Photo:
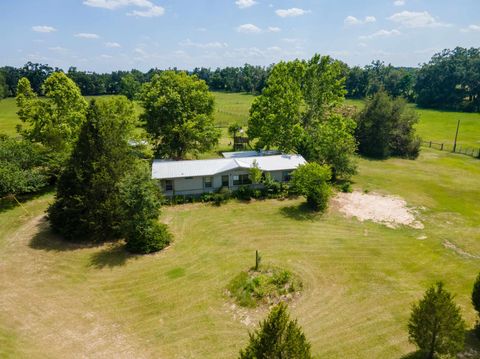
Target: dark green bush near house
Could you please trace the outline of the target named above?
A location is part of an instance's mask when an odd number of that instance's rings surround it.
[[[471,299],[473,307],[477,313],[477,316],[480,317],[480,274],[478,274],[473,287]],[[476,336],[480,339],[480,323],[478,319],[477,320],[475,326],[475,332]]]
[[[259,328],[249,335],[249,343],[245,348],[240,351],[239,359],[258,359],[262,358],[269,359],[308,359],[312,358],[311,352],[311,346],[296,320],[290,320],[286,305],[281,303],[272,308],[267,319],[260,323]]]
[[[292,178],[291,185],[296,193],[300,194],[306,197],[308,206],[315,211],[323,211],[327,208],[331,190],[327,182],[331,179],[331,172],[329,167],[320,165],[314,162],[312,162],[298,167],[292,174]]]
[[[126,241],[126,247],[130,252],[144,254],[155,252],[160,250],[167,246],[171,240],[171,236],[167,229],[166,225],[159,223],[158,218],[160,213],[161,199],[161,194],[159,189],[155,182],[151,179],[149,166],[144,162],[137,162],[136,166],[129,172],[119,185],[119,189],[123,212],[122,232],[124,233]]]

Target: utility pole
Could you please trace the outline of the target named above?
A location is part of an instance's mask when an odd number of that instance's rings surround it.
[[[458,134],[459,130],[460,120],[458,120],[457,125],[455,138],[453,148],[453,152],[457,151],[456,150],[457,142]]]

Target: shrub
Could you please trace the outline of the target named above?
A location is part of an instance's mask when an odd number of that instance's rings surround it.
[[[238,199],[245,201],[250,201],[253,195],[252,190],[249,186],[245,185],[247,186],[242,186],[237,189],[234,193],[234,196]]]
[[[328,201],[331,191],[327,181],[329,181],[331,177],[331,172],[329,167],[320,165],[313,162],[298,167],[292,174],[292,179],[291,183],[296,193],[306,196],[307,203],[313,210],[322,211],[326,209],[328,205]]]
[[[274,267],[262,267],[261,269],[242,272],[231,281],[227,288],[232,296],[239,305],[247,307],[254,307],[259,303],[273,304],[279,301],[289,299],[285,296],[290,293],[294,293],[302,289],[302,282],[294,275],[290,271]]]
[[[296,320],[290,320],[286,305],[281,303],[272,308],[267,319],[260,323],[259,328],[249,335],[249,343],[246,348],[240,351],[239,359],[245,359],[274,358],[284,358],[307,359],[312,358],[310,351],[311,346]]]
[[[423,298],[418,303],[413,305],[411,315],[408,326],[409,334],[409,340],[417,345],[422,353],[429,359],[433,359],[436,354],[442,355],[445,354],[454,355],[463,350],[465,334],[465,323],[462,318],[460,312],[460,308],[454,303],[452,295],[443,288],[443,283],[439,282],[427,290]]]
[[[146,254],[158,251],[166,247],[171,241],[171,236],[166,225],[154,220],[144,220],[146,221],[137,222],[130,232],[127,236],[126,241],[126,246],[127,250],[133,253]]]
[[[477,313],[477,317],[480,316],[480,273],[479,273],[476,278],[473,288],[471,298],[472,304],[474,308]],[[480,324],[477,319],[477,321],[475,326],[475,330],[476,336],[480,338]]]

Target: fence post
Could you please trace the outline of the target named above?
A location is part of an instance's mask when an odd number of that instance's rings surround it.
[[[453,152],[456,152],[457,141],[459,128],[460,122],[460,120],[458,120],[457,125],[455,138],[453,148]]]
[[[432,141],[429,142],[429,146],[431,149],[432,145]]]
[[[445,144],[441,143],[441,147],[440,150],[443,151],[444,145]]]

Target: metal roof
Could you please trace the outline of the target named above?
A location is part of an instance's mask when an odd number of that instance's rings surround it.
[[[212,176],[221,173],[237,169],[250,169],[253,165],[255,160],[262,171],[268,171],[291,170],[296,169],[299,165],[307,163],[301,155],[292,155],[282,154],[284,155],[262,156],[235,158],[228,158],[204,160],[190,160],[182,161],[160,160],[154,160],[152,166],[152,179],[169,179],[187,177]]]

